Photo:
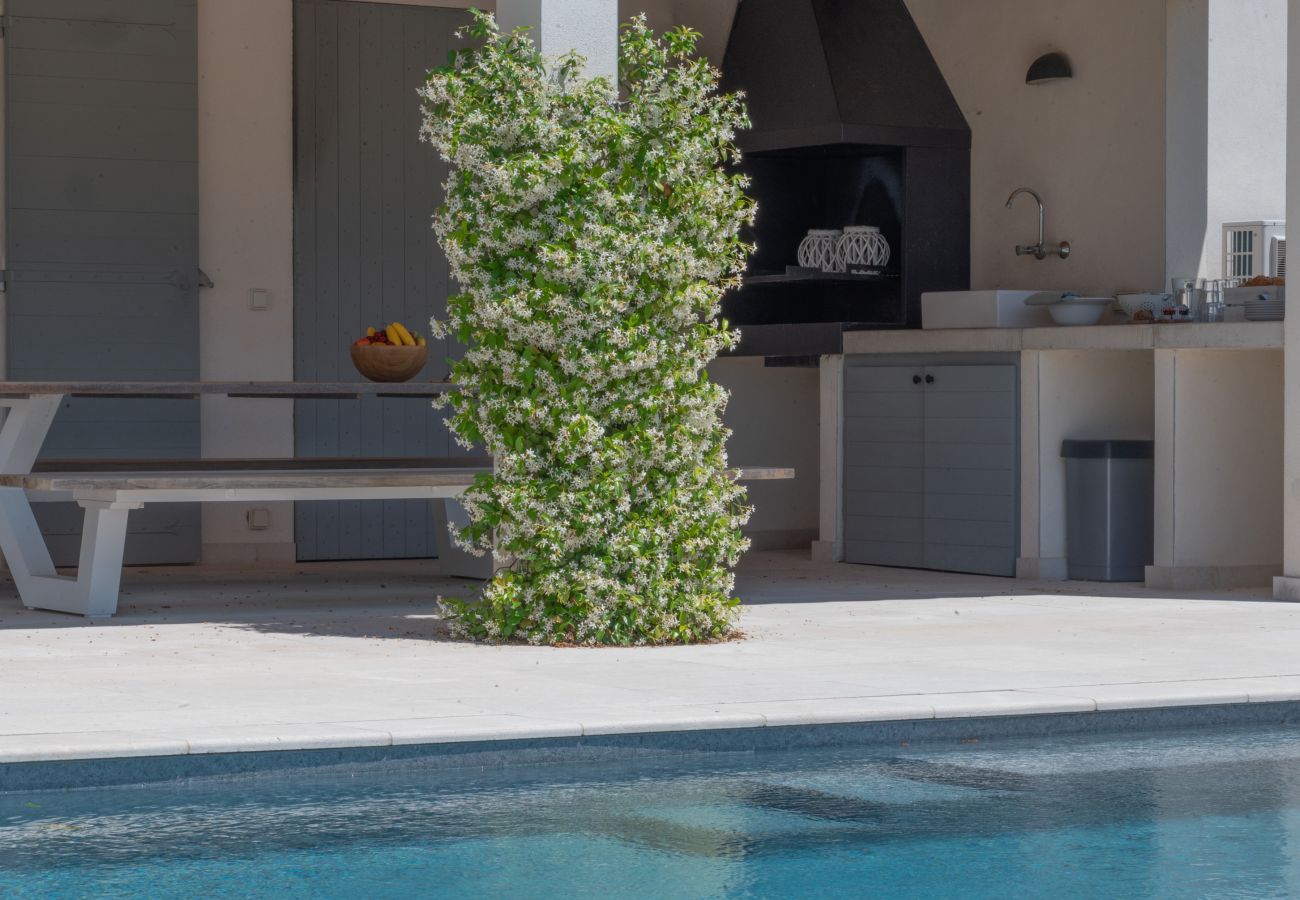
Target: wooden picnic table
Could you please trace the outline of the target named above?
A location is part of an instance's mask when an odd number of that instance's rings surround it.
[[[111,614],[116,608],[129,510],[140,508],[144,493],[129,495],[104,489],[88,490],[90,477],[82,460],[76,465],[83,481],[80,490],[65,481],[52,490],[53,481],[31,474],[57,413],[66,397],[133,399],[181,399],[215,396],[276,399],[332,400],[368,397],[429,399],[457,389],[447,382],[374,383],[367,382],[201,381],[0,381],[0,409],[6,410],[0,433],[0,545],[25,606],[83,614]],[[85,512],[77,576],[58,575],[36,520],[31,502],[64,499],[77,502]],[[463,468],[447,477],[427,472],[424,487],[389,485],[375,495],[454,496],[473,475]],[[194,498],[233,500],[277,495],[274,487],[258,492],[221,490],[220,479],[207,472],[210,491]],[[294,491],[284,488],[290,498],[328,495],[328,487],[309,492],[305,481]],[[347,491],[356,494],[365,490],[370,481],[354,477]],[[149,496],[174,502],[183,494],[155,492]],[[115,460],[104,467],[120,473],[121,461]],[[293,474],[287,473],[274,486],[283,488]],[[284,460],[285,469],[293,468],[293,460]],[[139,473],[145,479],[151,470]]]
[[[447,382],[240,382],[146,381],[114,382],[0,382],[0,409],[8,410],[0,429],[0,544],[25,606],[86,615],[110,615],[116,610],[129,512],[147,503],[204,501],[223,502],[335,499],[423,499],[447,501],[461,495],[477,474],[491,469],[489,458],[298,460],[82,460],[45,463],[35,472],[37,458],[64,397],[90,397],[122,399],[191,398],[210,394],[245,398],[331,400],[369,397],[429,399],[458,389]],[[75,577],[57,573],[30,504],[50,500],[73,500],[85,510],[79,568]],[[435,528],[439,556],[450,564],[445,573],[484,578],[481,561],[453,547],[445,528]],[[794,469],[775,467],[732,469],[733,477],[743,480],[793,479]],[[440,522],[452,512],[443,505]]]
[[[26,382],[0,381],[0,398],[20,399],[43,396],[155,399],[161,398],[184,399],[210,395],[251,398],[310,399],[356,399],[366,396],[425,399],[440,396],[459,388],[450,382],[407,382],[399,383],[353,382],[215,381],[126,381],[118,382],[56,381]]]

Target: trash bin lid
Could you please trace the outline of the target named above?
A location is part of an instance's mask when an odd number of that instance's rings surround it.
[[[1062,442],[1061,457],[1068,459],[1152,459],[1154,455],[1154,442],[1135,440],[1081,440],[1067,439]]]

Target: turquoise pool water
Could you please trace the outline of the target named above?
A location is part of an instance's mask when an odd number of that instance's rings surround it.
[[[732,897],[1283,897],[1300,895],[1300,733],[1248,731],[1135,738],[1002,742],[968,745],[697,755],[631,763],[476,770],[355,769],[152,787],[0,795],[0,897],[537,897],[543,898]]]

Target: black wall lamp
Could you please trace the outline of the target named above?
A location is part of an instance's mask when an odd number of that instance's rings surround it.
[[[1038,57],[1030,66],[1026,75],[1026,84],[1034,85],[1073,78],[1072,68],[1066,55],[1059,52],[1051,52]]]

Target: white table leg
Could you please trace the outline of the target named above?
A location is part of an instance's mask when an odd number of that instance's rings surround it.
[[[0,398],[0,407],[8,409],[0,429],[0,472],[8,474],[23,474],[30,473],[63,399],[63,395],[40,395],[27,398]]]
[[[79,501],[86,513],[77,576],[62,576],[57,574],[25,493],[21,488],[2,488],[0,492],[0,548],[5,554],[25,607],[90,616],[109,616],[116,612],[129,511],[143,506],[137,502]]]
[[[141,505],[94,501],[81,502],[85,517],[79,568],[76,577],[58,576],[24,490],[6,487],[0,490],[0,547],[26,607],[92,616],[111,615],[116,609],[129,510]],[[0,429],[0,472],[24,474],[31,471],[63,400],[63,395],[39,395],[26,398],[0,398],[0,405],[7,411]]]
[[[23,398],[0,398],[0,413],[4,414],[0,422],[0,471],[9,474],[25,474],[31,471],[51,425],[63,399],[63,395],[43,395]],[[3,564],[13,572],[17,549],[11,550],[0,544]],[[39,556],[29,562],[28,568],[40,566]],[[18,522],[13,526],[21,531],[26,522]],[[36,537],[43,551],[44,546],[38,531]],[[26,503],[25,497],[20,497],[21,502]]]

